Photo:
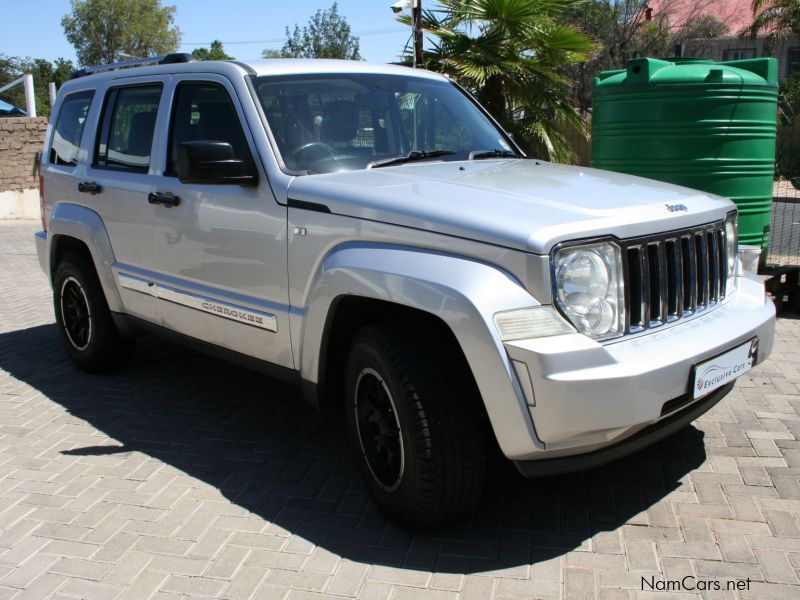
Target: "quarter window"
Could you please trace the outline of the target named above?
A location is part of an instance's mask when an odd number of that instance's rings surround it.
[[[169,145],[168,162],[166,175],[175,176],[178,149],[182,143],[193,141],[221,141],[230,143],[233,150],[234,158],[248,162],[252,160],[241,125],[234,106],[226,90],[217,84],[206,82],[180,84],[177,88],[174,103]]]
[[[77,159],[88,112],[94,93],[93,89],[71,94],[65,97],[62,103],[55,126],[49,154],[49,162],[54,165],[77,166]]]
[[[147,172],[149,165],[154,129],[161,92],[161,85],[114,88],[108,94],[103,112],[102,125],[96,148],[95,166],[140,172]]]

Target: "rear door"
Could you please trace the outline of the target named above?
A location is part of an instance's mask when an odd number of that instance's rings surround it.
[[[92,199],[92,203],[104,222],[109,235],[116,262],[113,268],[126,313],[160,324],[160,303],[147,290],[147,284],[157,266],[153,246],[153,224],[156,208],[148,200],[149,194],[154,190],[152,178],[153,169],[152,150],[164,128],[162,121],[167,118],[160,109],[169,76],[124,78],[113,83],[105,90],[90,162],[83,183],[82,192]]]
[[[181,333],[285,367],[293,367],[288,322],[288,299],[286,207],[277,203],[258,159],[253,139],[235,88],[227,78],[212,74],[187,74],[174,77],[168,91],[171,114],[159,149],[162,171],[154,177],[157,194],[178,199],[175,205],[158,204],[154,214],[152,247],[157,262],[154,275],[162,301],[161,313],[164,325]],[[257,188],[228,184],[183,183],[177,179],[176,160],[180,143],[201,140],[225,141],[231,144],[236,158],[254,162],[260,174]]]

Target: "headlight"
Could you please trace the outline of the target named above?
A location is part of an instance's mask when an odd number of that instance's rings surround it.
[[[580,332],[595,339],[603,340],[622,335],[624,331],[624,308],[623,304],[624,292],[621,271],[621,256],[619,247],[610,241],[585,245],[568,247],[558,250],[554,259],[555,300],[558,306],[566,316]]]
[[[726,231],[727,265],[728,270],[727,274],[728,278],[733,278],[736,274],[735,272],[737,260],[738,244],[738,216],[736,212],[732,212],[727,215],[725,226]]]

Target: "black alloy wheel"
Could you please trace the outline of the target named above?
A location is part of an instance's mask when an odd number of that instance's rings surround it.
[[[392,491],[398,488],[402,479],[404,468],[404,455],[403,442],[395,405],[384,379],[373,368],[365,368],[359,374],[356,384],[353,407],[361,450],[370,471],[378,483],[387,491]]]

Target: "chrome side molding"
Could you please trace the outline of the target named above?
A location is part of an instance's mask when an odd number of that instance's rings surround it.
[[[277,318],[272,314],[182,291],[157,283],[124,273],[118,273],[118,280],[121,287],[141,293],[147,294],[153,297],[204,312],[209,314],[269,331],[277,332]]]

